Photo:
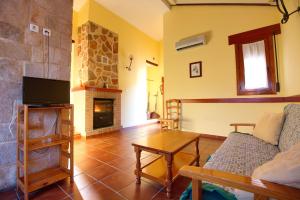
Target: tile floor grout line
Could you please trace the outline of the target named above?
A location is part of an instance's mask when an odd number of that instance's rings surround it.
[[[81,172],[88,176],[95,180],[95,181],[100,183],[104,185],[108,188],[114,192],[119,194],[120,196],[125,197],[119,192],[121,191],[134,182],[135,181],[133,181],[127,185],[123,187],[123,188],[118,191],[108,185],[101,180],[106,179],[112,176],[116,173],[118,172],[113,172],[113,173],[109,175],[104,177],[100,180],[88,174],[84,171],[85,172]],[[106,164],[109,166],[116,169],[119,172],[126,174],[128,174],[121,170],[119,169],[118,169],[113,166]],[[166,187],[162,187],[160,190],[159,188],[159,192],[165,188]],[[152,184],[146,181],[147,183],[151,185]],[[125,199],[127,199],[126,196]],[[155,195],[157,194],[156,192]]]
[[[98,180],[93,177],[89,175],[84,172],[81,173],[93,179],[95,182],[91,183],[88,183],[87,185],[80,189],[78,189],[79,191],[84,189],[96,183],[97,181]],[[73,183],[74,185],[75,181],[75,179]],[[74,192],[70,193],[73,194],[74,194]]]
[[[94,157],[87,154],[87,158],[88,157],[92,159],[96,160],[103,163],[109,164],[111,164],[104,161],[98,159]],[[115,159],[111,160],[113,161],[116,160],[120,158],[122,159],[124,159],[118,155],[105,150],[101,150],[101,151],[105,151],[104,152],[112,154],[119,157],[119,158]],[[141,160],[145,159],[149,157],[150,157],[151,154],[147,155],[143,158]]]
[[[110,152],[106,150],[100,149],[101,148],[98,149],[97,147],[97,149],[105,152],[108,153],[112,154],[121,158],[119,155],[112,152]]]
[[[56,184],[67,196],[68,198],[69,196],[72,200],[73,199],[71,195],[66,192],[61,186],[56,183]],[[63,199],[67,198],[66,197],[64,198]]]
[[[90,177],[95,180],[95,181],[100,183],[104,185],[108,188],[115,192],[116,193],[118,193],[118,191],[114,189],[105,183],[100,180],[99,180],[94,177],[90,175],[85,173],[86,172],[83,172],[84,174]],[[118,172],[115,172],[109,175],[104,177],[103,179],[104,179],[108,178],[112,176],[116,173]],[[123,189],[132,183],[133,182],[129,183],[128,185],[124,186],[125,187],[121,189]],[[124,173],[123,171],[122,173]]]
[[[158,192],[154,194],[152,198],[150,199],[152,200],[161,192],[167,187],[165,186],[164,186],[159,190],[158,191]]]
[[[111,167],[120,172],[125,173],[124,171],[114,166],[109,163],[107,163],[104,161],[99,160],[96,158],[92,158],[95,160],[102,162],[102,163],[107,165]],[[113,174],[110,175],[105,177],[105,178],[110,176]],[[86,172],[87,171],[83,171],[82,173]],[[97,165],[96,169],[98,167]],[[114,171],[113,175],[115,173]]]
[[[96,181],[102,184],[106,187],[111,190],[115,193],[119,195],[121,197],[126,200],[130,200],[124,196],[119,192],[113,188],[103,182],[99,180]],[[129,185],[131,184],[131,183],[125,186],[124,187],[123,189]]]

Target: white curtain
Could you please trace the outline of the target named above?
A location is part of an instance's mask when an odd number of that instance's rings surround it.
[[[251,89],[268,88],[267,67],[266,63],[265,46],[264,41],[259,41],[257,42],[245,44],[242,45],[244,62],[244,67],[245,85],[245,89]]]

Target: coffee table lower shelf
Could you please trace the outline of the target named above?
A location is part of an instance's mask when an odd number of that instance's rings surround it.
[[[167,171],[167,161],[166,161],[164,156],[161,156],[161,157],[153,161],[146,165],[142,168],[141,176],[157,182],[163,185],[166,185]],[[173,180],[177,179],[179,169],[185,165],[190,165],[194,163],[195,163],[196,159],[197,159],[195,155],[188,153],[183,152],[179,152],[174,155],[174,157],[172,167]]]

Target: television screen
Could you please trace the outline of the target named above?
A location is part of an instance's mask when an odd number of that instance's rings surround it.
[[[38,105],[62,104],[69,104],[70,102],[70,81],[66,81],[47,79],[40,78],[26,77],[24,75],[23,80],[23,104]]]

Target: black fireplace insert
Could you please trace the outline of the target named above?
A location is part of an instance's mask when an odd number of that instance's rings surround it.
[[[97,129],[105,127],[113,126],[113,101],[115,100],[111,99],[95,98],[94,97],[93,116],[93,129]]]

